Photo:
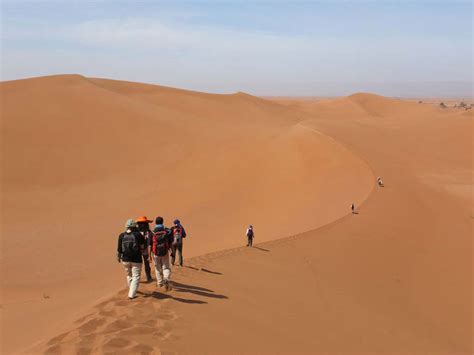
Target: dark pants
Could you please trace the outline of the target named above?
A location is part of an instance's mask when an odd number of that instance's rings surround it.
[[[147,255],[142,255],[143,259],[144,267],[145,267],[145,271],[147,279],[147,281],[151,281],[152,280],[151,271],[149,256]]]
[[[183,258],[182,253],[183,245],[181,242],[180,244],[176,244],[172,245],[172,251],[171,262],[173,266],[175,263],[176,254],[178,251],[179,255],[179,265],[182,266],[183,266]]]
[[[253,244],[253,237],[248,237],[248,242],[247,246],[250,246],[250,248]]]

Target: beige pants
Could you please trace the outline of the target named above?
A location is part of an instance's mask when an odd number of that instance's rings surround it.
[[[171,275],[170,262],[169,256],[167,253],[165,256],[161,256],[153,255],[157,280],[158,285],[160,285],[163,281],[164,280],[168,281],[169,280]]]
[[[126,262],[123,261],[122,263],[124,267],[127,277],[127,282],[129,289],[128,297],[133,299],[136,295],[139,285],[140,278],[141,274],[141,271],[142,263]]]

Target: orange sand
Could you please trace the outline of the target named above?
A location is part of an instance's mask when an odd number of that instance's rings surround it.
[[[218,353],[222,352],[472,354],[472,238],[472,113],[363,94],[338,99],[269,101],[242,94],[212,95],[147,85],[71,76],[57,76],[2,83],[2,211],[2,270],[8,270],[2,281],[2,352],[139,352]],[[175,290],[165,294],[153,284],[142,284],[140,297],[130,303],[123,292],[115,292],[124,285],[124,273],[114,259],[115,240],[126,218],[140,215],[180,217],[190,233],[185,249],[187,260],[187,268],[174,268]],[[257,248],[242,248],[245,226],[255,224]],[[357,215],[347,214],[352,201],[361,206]],[[377,174],[384,178],[385,188],[374,188]]]

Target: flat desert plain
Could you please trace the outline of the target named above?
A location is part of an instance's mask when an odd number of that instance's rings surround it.
[[[472,198],[473,111],[455,107],[440,108],[436,100],[424,103],[361,93],[334,99],[260,98],[245,94],[215,95],[144,84],[84,77],[79,75],[59,75],[0,83],[2,127],[1,353],[83,353],[303,353],[326,354],[472,354],[472,225],[474,216]],[[127,218],[164,216],[167,225],[178,216],[190,235],[185,242],[185,267],[173,267],[173,291],[165,292],[154,284],[141,283],[138,298],[128,301],[124,271],[115,258],[117,240]],[[255,247],[246,248],[245,228],[251,223],[255,228]],[[382,176],[385,187],[377,187],[376,176]],[[351,214],[350,203],[356,203],[356,214]]]

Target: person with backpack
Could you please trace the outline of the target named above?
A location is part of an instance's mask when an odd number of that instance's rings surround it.
[[[157,280],[157,285],[160,287],[165,287],[165,291],[169,291],[171,287],[169,282],[171,274],[169,254],[169,250],[171,245],[170,235],[162,224],[158,224],[154,229],[152,238],[149,240],[149,244],[154,261],[155,269]]]
[[[150,238],[152,238],[152,232],[150,229],[149,224],[153,221],[148,220],[146,216],[143,216],[136,219],[138,231],[141,233],[144,238],[146,247],[148,246]],[[143,260],[147,282],[151,282],[153,280],[151,275],[150,258],[149,248],[145,247],[143,255]]]
[[[254,235],[253,226],[251,225],[249,225],[246,232],[247,239],[248,243],[247,242],[247,247],[252,247],[253,243]]]
[[[155,228],[159,225],[163,225],[164,228],[167,233],[170,234],[171,232],[170,228],[169,228],[165,226],[163,217],[159,216],[157,218],[156,216],[155,223]]]
[[[118,238],[117,255],[117,260],[122,263],[127,276],[127,284],[129,288],[128,297],[130,299],[134,299],[138,290],[142,264],[142,256],[145,246],[145,241],[143,235],[138,232],[137,224],[132,218],[126,221],[126,231],[120,234]]]
[[[171,229],[172,240],[171,249],[171,261],[172,265],[176,265],[175,264],[176,253],[179,253],[179,264],[182,268],[183,264],[183,257],[182,253],[183,247],[183,240],[186,236],[186,232],[184,228],[181,224],[179,219],[174,219],[174,225]]]

